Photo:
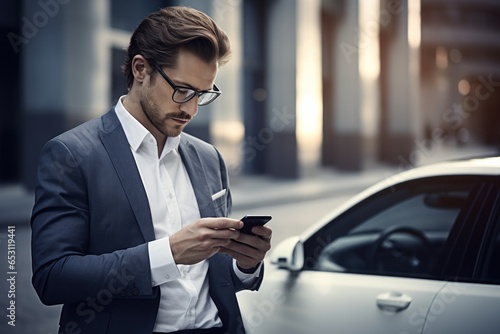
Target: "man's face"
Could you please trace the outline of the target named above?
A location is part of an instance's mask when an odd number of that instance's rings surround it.
[[[172,100],[174,90],[160,74],[156,73],[155,79],[144,86],[141,92],[140,103],[144,113],[151,123],[159,132],[168,137],[174,137],[179,135],[185,127],[196,115],[198,111],[198,97],[196,96],[187,102],[182,104],[178,104]],[[218,72],[218,66],[216,62],[208,64],[203,61],[188,51],[180,50],[176,69],[162,68],[175,85],[189,87],[200,91],[212,89]]]

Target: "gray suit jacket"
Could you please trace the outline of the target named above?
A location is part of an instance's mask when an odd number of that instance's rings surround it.
[[[32,250],[33,284],[42,302],[48,305],[63,304],[59,333],[152,333],[160,298],[159,287],[151,287],[151,278],[147,242],[155,239],[148,201],[137,167],[124,132],[114,110],[101,117],[83,124],[51,140],[45,146],[40,157],[32,220]],[[214,147],[183,132],[179,150],[192,183],[202,218],[228,216],[231,205],[231,199],[225,164]],[[217,306],[227,333],[245,333],[235,293],[244,287],[234,273],[230,256],[218,254],[209,259],[209,276],[210,294]],[[211,195],[227,188],[226,195],[212,201]],[[257,290],[263,275],[252,288]]]

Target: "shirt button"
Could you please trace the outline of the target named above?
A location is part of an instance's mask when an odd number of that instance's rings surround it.
[[[170,278],[169,274],[165,274],[164,276],[167,280],[168,279]]]
[[[151,283],[152,286],[155,286],[156,284],[153,280]]]

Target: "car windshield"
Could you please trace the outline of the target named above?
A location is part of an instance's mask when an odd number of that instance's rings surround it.
[[[351,234],[363,233],[383,230],[395,225],[401,224],[401,222],[408,226],[415,226],[423,230],[429,231],[434,230],[449,231],[453,223],[456,219],[468,195],[468,191],[449,191],[451,192],[421,193],[409,198],[401,202],[389,207],[368,219],[362,224],[352,230]]]

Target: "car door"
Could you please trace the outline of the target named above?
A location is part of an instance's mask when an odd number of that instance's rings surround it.
[[[470,333],[493,334],[499,333],[500,327],[500,210],[499,189],[498,182],[484,190],[483,200],[477,202],[476,210],[480,213],[477,217],[469,244],[463,258],[458,275],[452,277],[440,291],[430,306],[426,320],[424,334],[448,333],[463,334]]]
[[[305,267],[297,272],[285,270],[268,270],[263,284],[258,294],[253,296],[252,307],[244,305],[242,309],[246,327],[249,333],[381,333],[388,334],[421,333],[428,311],[436,295],[446,287],[442,269],[452,270],[456,265],[455,259],[448,256],[449,244],[455,245],[461,233],[467,233],[466,218],[471,219],[471,211],[466,208],[478,195],[478,184],[483,181],[477,177],[436,177],[405,182],[384,190],[364,200],[333,219],[304,242]]]

